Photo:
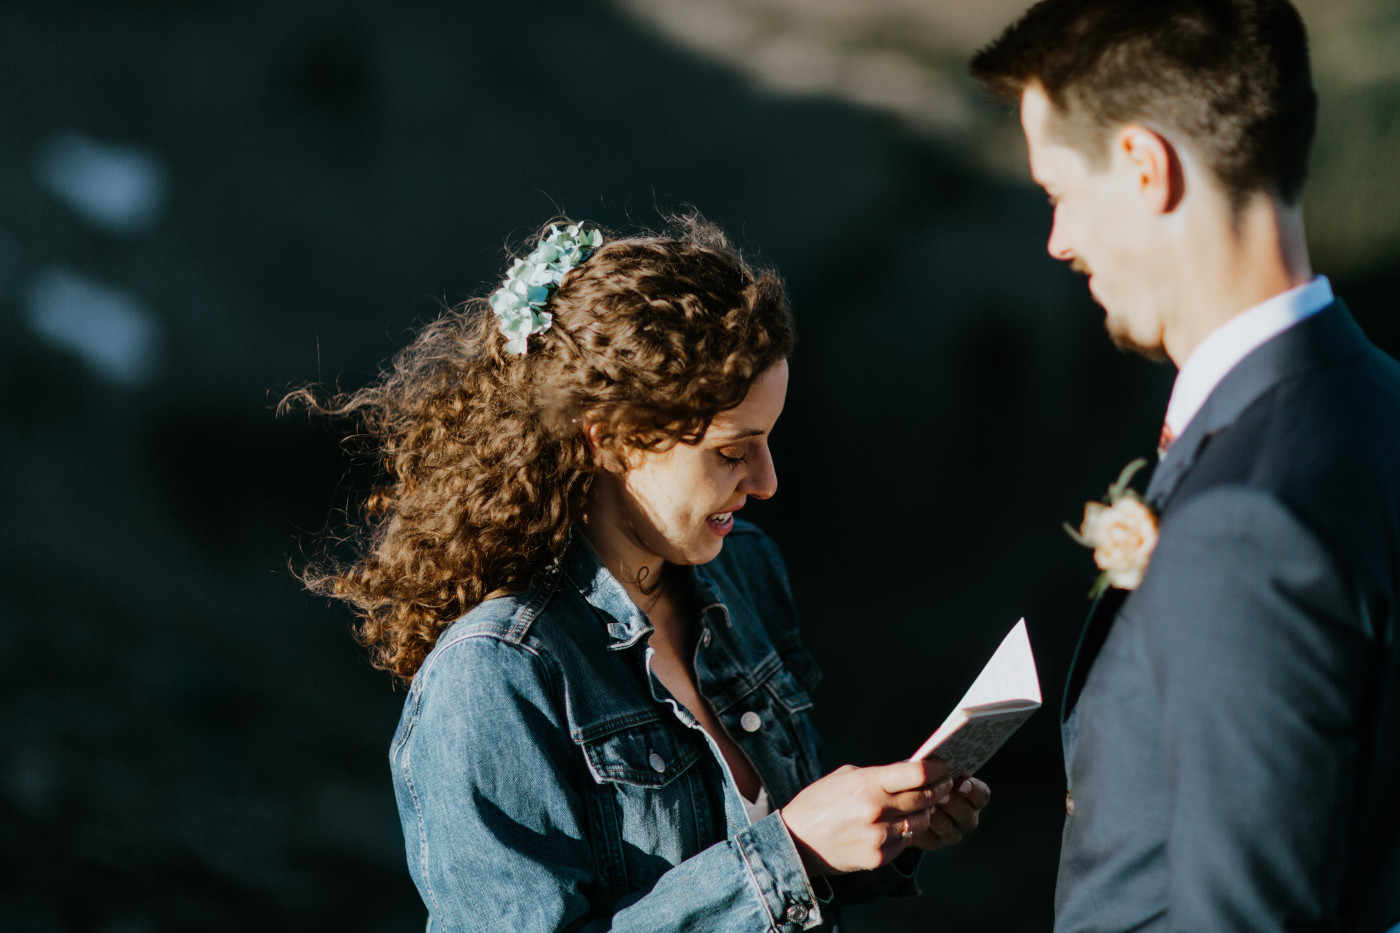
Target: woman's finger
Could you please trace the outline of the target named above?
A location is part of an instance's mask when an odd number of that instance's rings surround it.
[[[958,828],[960,832],[967,833],[972,831],[977,827],[980,811],[964,798],[955,794],[947,802],[937,805],[936,812]]]
[[[952,800],[951,787],[946,781],[932,787],[890,795],[885,798],[884,803],[886,819],[895,819],[925,811],[943,801]]]
[[[929,810],[928,825],[929,831],[941,839],[956,835],[960,836],[964,832],[955,819],[941,807]]]
[[[916,817],[906,817],[888,822],[889,836],[888,843],[897,843],[901,848],[909,845],[921,828],[916,821]]]
[[[918,822],[922,823],[920,831],[915,834],[910,844],[924,850],[933,850],[957,843],[964,835],[950,818],[935,808],[926,812]]]
[[[989,786],[984,782],[976,778],[964,776],[957,784],[955,793],[964,798],[976,809],[982,809],[989,803],[991,792]]]
[[[893,795],[908,791],[932,787],[946,782],[951,790],[951,781],[943,762],[933,759],[905,761],[870,768],[871,775],[887,794]]]
[[[990,791],[986,784],[973,778],[968,778],[959,784],[959,792],[955,793],[946,801],[939,804],[938,809],[950,817],[962,834],[970,833],[977,828],[980,816],[980,811],[990,798]]]

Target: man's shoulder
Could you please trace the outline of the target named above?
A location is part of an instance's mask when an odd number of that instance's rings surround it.
[[[1291,370],[1251,401],[1235,419],[1206,437],[1185,475],[1165,504],[1161,519],[1162,566],[1196,577],[1222,567],[1268,575],[1308,554],[1308,565],[1330,567],[1362,592],[1393,592],[1397,585],[1391,569],[1400,558],[1400,376],[1400,365],[1367,342],[1347,317],[1353,335],[1344,342],[1316,328],[1310,329],[1319,341],[1333,341],[1325,348],[1292,347]],[[1272,550],[1259,537],[1268,528],[1284,551]],[[1166,560],[1175,543],[1190,545],[1178,560]],[[1256,547],[1245,547],[1239,537],[1247,524]]]
[[[1400,449],[1400,365],[1371,346],[1367,352],[1352,359],[1299,374],[1283,382],[1240,416],[1240,435],[1252,434],[1261,454],[1287,455],[1295,467],[1306,467],[1310,462],[1331,459],[1359,457],[1376,461],[1388,460],[1394,465]]]
[[[1319,408],[1344,404],[1350,409],[1393,415],[1400,411],[1400,363],[1373,343],[1363,332],[1344,303],[1339,300],[1319,315],[1311,325],[1296,328],[1300,340],[1313,345],[1316,363],[1283,383],[1283,398],[1297,404],[1305,393],[1319,395]]]
[[[1264,489],[1289,502],[1341,487],[1400,492],[1400,364],[1367,340],[1341,304],[1284,335],[1279,348],[1269,348],[1279,376],[1253,398],[1236,418],[1209,436],[1182,489],[1185,498],[1190,487],[1199,492],[1223,484]]]
[[[1329,307],[1289,329],[1256,351],[1259,356],[1272,359],[1281,377],[1274,391],[1268,394],[1270,402],[1297,408],[1300,413],[1314,412],[1329,415],[1339,406],[1358,412],[1400,412],[1400,363],[1375,345],[1364,333],[1343,301],[1337,300]],[[1332,422],[1330,428],[1343,429],[1344,423]],[[1240,368],[1249,367],[1250,361],[1240,363]]]

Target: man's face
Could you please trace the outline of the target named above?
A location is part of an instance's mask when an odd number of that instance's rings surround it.
[[[1091,295],[1106,311],[1106,328],[1116,344],[1155,359],[1163,357],[1163,316],[1156,300],[1155,275],[1160,273],[1142,225],[1146,219],[1136,184],[1136,170],[1122,153],[1110,151],[1100,166],[1067,141],[1063,119],[1039,85],[1029,85],[1023,93],[1020,115],[1028,146],[1032,178],[1046,191],[1054,208],[1053,225],[1046,248],[1052,257],[1068,262],[1073,270],[1087,275]]]

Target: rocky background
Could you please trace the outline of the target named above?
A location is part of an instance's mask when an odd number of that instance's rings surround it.
[[[1027,180],[1014,115],[983,100],[962,74],[966,57],[1019,11],[1020,0],[616,0],[612,4],[229,0],[13,1],[0,5],[0,456],[6,498],[0,559],[0,931],[421,930],[424,913],[406,872],[385,757],[403,696],[349,639],[347,613],[303,593],[292,574],[369,479],[326,424],[272,413],[291,386],[362,384],[438,305],[491,289],[503,268],[503,248],[558,211],[612,225],[655,223],[658,211],[692,203],[787,275],[802,332],[787,411],[774,440],[782,493],[752,514],[786,547],[811,646],[828,675],[817,698],[833,764],[882,762],[907,755],[940,720],[1014,621],[1028,618],[1047,704],[984,772],[997,797],[977,835],[924,865],[925,897],[852,910],[850,930],[1048,930],[1064,788],[1056,729],[1058,697],[1093,575],[1088,557],[1059,530],[1133,458],[1151,450],[1173,372],[1112,351],[1081,281],[1043,254],[1050,212]],[[1399,352],[1400,224],[1400,9],[1379,0],[1307,0],[1323,111],[1308,211],[1315,259],[1379,344]]]

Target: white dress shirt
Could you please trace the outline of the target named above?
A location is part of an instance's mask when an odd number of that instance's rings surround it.
[[[1310,281],[1273,297],[1237,315],[1209,335],[1193,352],[1177,375],[1165,416],[1165,428],[1171,438],[1180,437],[1218,384],[1243,358],[1268,340],[1332,304],[1334,299],[1330,281],[1324,276],[1317,276]]]

